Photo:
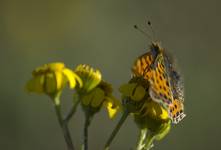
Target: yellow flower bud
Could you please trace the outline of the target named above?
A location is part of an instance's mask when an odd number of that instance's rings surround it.
[[[129,96],[132,100],[137,101],[143,100],[141,99],[145,96],[146,92],[144,88],[140,85],[135,83],[127,83],[129,84],[125,84],[121,86],[119,90],[120,90],[120,92],[126,96]]]
[[[166,136],[169,133],[171,125],[171,120],[169,119],[169,115],[167,111],[158,103],[151,100],[146,100],[146,101],[141,108],[139,113],[134,114],[134,118],[136,123],[140,129],[141,130],[146,129],[152,134],[150,134],[152,141],[151,143],[147,142],[146,144],[149,146],[152,146],[148,144],[150,144],[155,140],[160,140]],[[149,138],[147,141],[150,140]]]
[[[120,107],[120,102],[116,99],[114,98],[112,94],[113,90],[110,84],[102,80],[102,77],[100,71],[94,69],[88,65],[79,65],[75,70],[75,71],[81,78],[83,82],[83,87],[77,90],[81,98],[81,103],[85,112],[88,114],[89,112],[91,116],[92,116],[100,110],[103,105],[107,110],[109,117],[112,118],[115,116]]]
[[[112,96],[108,97],[106,97],[104,103],[104,105],[107,110],[109,118],[111,118],[111,119],[115,117],[117,113],[121,108],[121,104],[120,104],[119,100],[116,99]]]
[[[151,132],[151,136],[153,136],[153,139],[161,140],[169,131],[170,129],[171,123],[168,112],[162,105],[152,100],[149,95],[148,86],[141,81],[143,80],[133,79],[129,83],[122,85],[119,89],[123,96],[124,109],[125,109],[130,112],[129,113],[133,115],[136,123],[140,129],[141,130],[146,129]]]
[[[76,69],[75,70],[75,71],[81,78],[83,82],[84,83],[82,88],[80,88],[81,92],[87,92],[91,91],[94,88],[101,82],[101,78],[102,78],[101,74],[99,70],[95,70],[91,67],[88,65],[84,65],[80,64],[82,65],[78,65]]]

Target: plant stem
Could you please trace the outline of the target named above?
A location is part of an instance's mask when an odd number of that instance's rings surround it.
[[[129,113],[127,112],[129,111],[125,110],[122,116],[114,129],[111,135],[105,145],[105,150],[108,150],[110,146],[110,145],[118,132],[126,119],[127,118]]]
[[[145,145],[144,141],[146,137],[147,129],[148,128],[145,128],[140,130],[139,138],[137,144],[136,150],[142,150],[143,149]]]
[[[62,130],[67,146],[68,150],[74,150],[74,146],[72,142],[71,136],[69,131],[67,122],[65,121],[64,120],[61,114],[61,109],[59,96],[55,96],[54,100],[54,104],[57,117],[59,123],[61,128],[62,128]]]
[[[89,113],[86,113],[85,117],[84,130],[83,142],[82,149],[84,150],[88,150],[88,128],[90,124],[92,116],[91,117]]]
[[[64,121],[67,122],[70,120],[75,113],[78,105],[80,101],[78,99],[73,105],[70,110],[64,118]]]
[[[155,137],[152,133],[148,132],[150,133],[147,133],[147,136],[145,140],[145,144],[144,142],[145,145],[143,150],[150,150],[153,146],[153,142],[155,138]]]

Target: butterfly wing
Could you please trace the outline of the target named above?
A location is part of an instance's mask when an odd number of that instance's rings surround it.
[[[156,58],[161,48],[159,44],[160,43],[154,42],[150,45],[150,51],[144,54],[137,58],[133,66],[132,70],[133,74],[132,73],[133,77],[142,77],[147,80],[149,81],[149,79],[150,79],[152,75],[151,71],[152,67],[151,67],[155,61]]]
[[[173,103],[169,106],[170,113],[169,111],[170,118],[171,118],[173,123],[176,124],[180,122],[186,115],[184,113],[184,107],[183,102],[177,99],[174,99]]]
[[[139,57],[136,60],[132,68],[132,73],[134,74],[131,74],[135,77],[142,77],[147,80],[149,80],[150,76],[151,76],[151,72],[150,67],[153,62],[153,58],[150,52],[148,52],[143,55]]]
[[[184,107],[183,103],[184,99],[184,93],[183,82],[181,79],[180,75],[176,72],[172,66],[172,63],[171,63],[166,55],[162,53],[159,53],[152,67],[150,82],[151,84],[149,91],[151,98],[155,101],[161,104],[164,108],[168,110],[169,115],[173,123],[177,124],[180,121],[185,117],[184,111]]]
[[[177,124],[179,122],[186,116],[184,113],[184,104],[183,106],[184,100],[184,87],[183,80],[178,72],[177,72],[173,70],[172,70],[170,74],[172,82],[171,83],[173,91],[174,99],[173,103],[172,104],[169,108],[170,112],[169,113],[172,119],[173,123]]]
[[[161,52],[157,57],[152,67],[151,72],[151,77],[149,80],[151,85],[149,91],[151,98],[155,101],[163,105],[166,109],[169,108],[169,105],[172,104],[173,100],[173,95],[170,84],[170,80],[166,67],[163,55]]]
[[[172,121],[175,124],[182,120],[185,116],[184,112],[183,114],[184,106],[183,107],[184,96],[183,83],[180,76],[174,69],[171,61],[167,55],[161,51],[161,53],[158,49],[156,52],[156,48],[149,52],[148,52],[141,56],[136,60],[132,69],[133,75],[135,77],[141,77],[149,81],[151,86],[150,85],[149,92],[152,99],[153,100],[159,103],[167,110]],[[154,54],[152,53],[155,52]]]
[[[183,79],[179,73],[177,71],[173,70],[172,70],[170,74],[172,82],[171,84],[172,84],[173,93],[174,97],[175,98],[183,102],[184,102],[184,83]]]

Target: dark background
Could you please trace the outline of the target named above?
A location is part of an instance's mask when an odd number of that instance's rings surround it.
[[[221,124],[220,109],[221,105],[220,92],[221,63],[220,59],[221,53],[220,35],[221,31],[221,2],[217,0],[141,0],[52,0],[0,0],[0,65],[1,71],[0,75],[1,81],[0,96],[0,150],[56,150],[67,149],[60,128],[57,122],[52,104],[48,97],[34,94],[27,94],[24,90],[25,83],[31,76],[31,71],[36,67],[49,62],[62,61],[69,67],[74,68],[77,64],[84,63],[90,64],[102,71],[104,79],[112,83],[115,90],[115,95],[119,97],[118,87],[130,79],[130,69],[136,57],[146,52],[151,41],[134,29],[132,25],[137,24],[145,29],[147,19],[151,20],[158,39],[162,42],[163,47],[175,55],[178,61],[179,67],[185,79],[185,109],[187,116],[181,123],[174,127],[166,138],[155,144],[154,150],[167,150],[220,149]],[[102,149],[103,145],[121,115],[112,121],[107,118],[107,113],[103,109],[94,119],[90,128],[89,146],[91,150]],[[137,135],[137,128],[132,119],[129,118],[113,142],[112,149],[127,150],[135,146]],[[82,129],[84,118],[80,107],[77,113],[70,123],[71,128],[76,147],[80,149]],[[70,105],[71,93],[67,90],[63,100],[66,107]],[[146,31],[151,34],[150,30]]]

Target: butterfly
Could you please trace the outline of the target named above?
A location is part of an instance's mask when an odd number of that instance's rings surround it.
[[[170,118],[174,124],[176,124],[182,120],[185,116],[184,111],[184,87],[183,80],[181,76],[176,69],[175,64],[171,56],[162,48],[158,42],[152,42],[151,46],[150,47],[150,51],[144,54],[137,58],[132,68],[133,76],[136,77],[141,77],[149,82],[150,86],[149,87],[149,94],[152,100],[158,103],[165,108],[168,112]]]

